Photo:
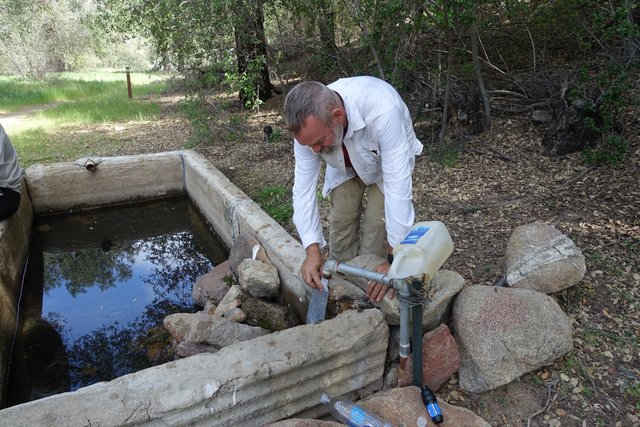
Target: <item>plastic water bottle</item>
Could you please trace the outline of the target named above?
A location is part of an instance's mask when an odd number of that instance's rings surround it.
[[[400,243],[393,249],[394,260],[387,274],[391,278],[407,278],[413,276],[425,275],[424,280],[426,284],[431,280],[453,251],[453,242],[445,225],[439,221],[417,222]]]
[[[332,399],[328,394],[324,393],[320,396],[320,401],[324,404],[330,406],[331,413],[336,419],[345,423],[353,427],[392,427],[392,424],[377,417],[356,404],[355,403],[345,399]]]
[[[421,393],[422,399],[430,416],[432,420],[435,424],[439,424],[443,422],[443,416],[440,408],[437,402],[437,398],[436,397],[427,386],[421,386]]]

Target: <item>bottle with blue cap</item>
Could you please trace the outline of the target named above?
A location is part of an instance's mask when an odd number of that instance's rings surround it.
[[[323,393],[320,398],[321,403],[329,406],[332,415],[338,420],[345,423],[350,426],[355,427],[392,427],[392,424],[374,415],[370,412],[350,401],[345,399],[333,399],[328,394]]]

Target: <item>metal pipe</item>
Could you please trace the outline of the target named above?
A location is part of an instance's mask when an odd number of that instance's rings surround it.
[[[399,291],[400,309],[400,321],[399,354],[400,367],[405,370],[406,366],[406,362],[410,352],[410,332],[409,334],[410,320],[409,311],[410,311],[408,299],[411,293],[409,283],[405,280],[396,280],[395,282],[398,286]]]
[[[398,293],[400,302],[400,332],[399,355],[401,368],[405,369],[407,359],[410,353],[410,314],[409,299],[411,295],[411,285],[407,279],[392,279],[380,273],[374,272],[366,269],[353,266],[330,259],[325,261],[323,269],[323,276],[327,278],[332,276],[333,273],[338,273],[347,274],[382,283],[388,286],[398,289]],[[420,356],[420,376],[422,376],[422,359]],[[422,310],[420,310],[420,332],[421,328]]]
[[[94,172],[96,171],[97,167],[96,163],[91,159],[87,159],[84,166],[87,171]]]
[[[394,286],[393,283],[394,280],[383,274],[362,268],[353,266],[331,259],[324,262],[323,275],[326,276],[331,276],[331,274],[337,272],[356,276],[376,282],[382,283],[388,286]]]

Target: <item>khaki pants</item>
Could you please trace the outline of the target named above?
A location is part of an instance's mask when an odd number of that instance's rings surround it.
[[[384,257],[387,249],[386,229],[384,219],[384,195],[376,184],[366,186],[359,177],[354,177],[331,191],[330,195],[329,238],[329,249],[331,258],[341,261],[347,261],[364,254],[374,254]],[[367,189],[366,206],[363,208],[365,191]]]

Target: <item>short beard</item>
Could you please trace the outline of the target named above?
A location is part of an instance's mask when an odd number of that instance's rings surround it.
[[[333,130],[335,138],[333,143],[328,147],[324,147],[320,150],[320,154],[326,155],[330,155],[334,153],[337,149],[341,147],[344,137],[344,131],[340,125],[336,125],[332,130]]]

